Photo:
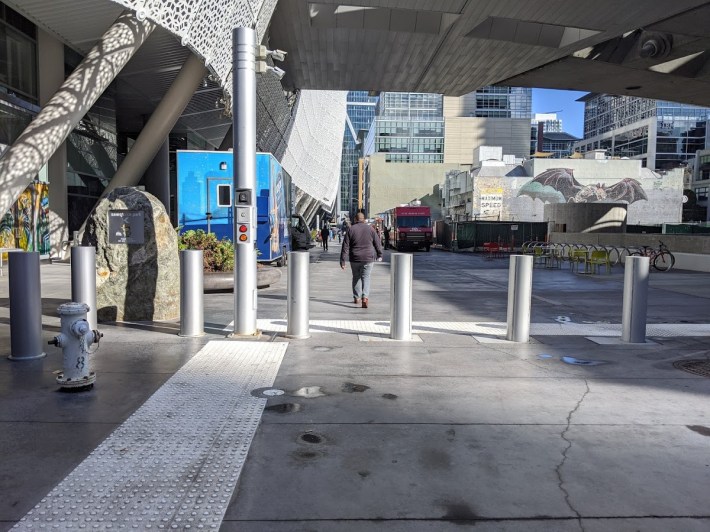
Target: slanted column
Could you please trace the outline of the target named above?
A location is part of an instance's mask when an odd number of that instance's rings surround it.
[[[67,192],[67,151],[66,142],[62,142],[57,148],[48,161],[47,166],[47,173],[49,184],[50,211],[49,215],[50,227],[49,231],[52,256],[61,259],[66,258],[67,251],[63,247],[62,243],[69,239],[68,223],[69,215]],[[38,94],[40,107],[44,107],[57,92],[65,80],[64,59],[64,44],[60,41],[45,31],[38,29],[37,33],[38,67]]]
[[[141,132],[107,187],[102,194],[102,198],[107,196],[111,191],[119,187],[136,186],[150,165],[187,105],[201,82],[208,73],[201,59],[191,53],[174,81],[146,123]]]
[[[144,175],[144,181],[146,192],[153,194],[164,206],[168,217],[171,213],[170,190],[169,146],[169,141],[167,137],[158,149],[158,151],[149,166]]]
[[[139,21],[133,13],[124,13],[114,23],[23,132],[0,160],[0,216],[7,212],[20,195],[97,100],[151,33],[155,26],[150,20]]]

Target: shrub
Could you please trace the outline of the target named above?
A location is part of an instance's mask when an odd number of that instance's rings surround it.
[[[184,250],[188,249],[197,250],[203,250],[203,263],[205,272],[215,272],[232,271],[234,268],[234,247],[232,242],[226,237],[219,241],[215,234],[206,232],[201,230],[188,230],[178,236],[178,250]]]

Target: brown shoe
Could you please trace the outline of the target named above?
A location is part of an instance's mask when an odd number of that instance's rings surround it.
[[[362,301],[362,308],[368,308],[368,298],[363,298]]]
[[[354,303],[355,305],[359,305],[361,304],[361,300],[358,298],[354,298]]]

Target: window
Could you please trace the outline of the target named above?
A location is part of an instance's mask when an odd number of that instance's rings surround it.
[[[8,91],[30,99],[35,103],[37,96],[37,76],[36,31],[34,25],[28,20],[6,6],[0,6],[0,82]]]
[[[227,184],[217,184],[217,207],[231,207],[232,202],[231,199],[232,195],[231,190],[231,185]]]

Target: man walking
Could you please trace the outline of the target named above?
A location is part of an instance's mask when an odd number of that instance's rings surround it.
[[[325,224],[321,230],[321,238],[322,246],[325,251],[328,251],[328,240],[330,232],[330,231],[327,225],[326,226]]]
[[[379,238],[375,230],[365,223],[365,216],[361,212],[356,215],[355,222],[346,232],[342,245],[340,257],[340,263],[341,269],[345,270],[345,260],[348,256],[352,272],[352,286],[354,305],[362,305],[362,308],[368,308],[370,283],[370,276],[374,260],[382,261],[382,250]]]

